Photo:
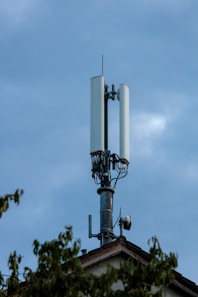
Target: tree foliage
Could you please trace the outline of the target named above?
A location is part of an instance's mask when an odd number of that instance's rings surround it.
[[[17,189],[14,194],[7,194],[4,196],[0,197],[0,218],[2,217],[3,213],[7,211],[10,205],[11,200],[12,201],[17,205],[19,205],[20,201],[20,197],[23,195],[24,191],[19,189]]]
[[[10,255],[8,263],[11,273],[7,280],[1,280],[1,288],[2,296],[14,296],[29,297],[34,296],[41,297],[79,297],[84,296],[99,297],[103,296],[112,297],[144,297],[148,296],[158,297],[163,296],[165,287],[169,285],[174,279],[172,269],[177,266],[177,257],[173,252],[168,255],[163,252],[156,237],[151,239],[152,244],[150,247],[150,259],[149,264],[145,265],[132,258],[126,261],[122,262],[119,269],[109,266],[106,272],[99,276],[89,273],[84,272],[79,259],[78,255],[80,248],[80,240],[72,241],[72,227],[66,227],[65,232],[59,234],[57,240],[47,241],[42,244],[36,240],[33,242],[33,252],[37,259],[37,268],[34,272],[29,267],[24,267],[23,275],[24,281],[20,283],[19,276],[19,268],[22,257],[15,252]],[[119,281],[122,284],[120,289],[115,291],[112,286]]]
[[[10,272],[10,276],[5,280],[1,275],[0,282],[0,296],[41,297],[81,297],[85,296],[94,297],[99,297],[103,296],[110,297],[159,297],[164,296],[164,288],[170,284],[174,278],[172,270],[177,266],[177,257],[174,253],[164,254],[156,237],[151,238],[149,242],[150,261],[146,265],[135,259],[131,258],[121,263],[120,268],[108,267],[106,272],[98,276],[94,274],[83,271],[82,265],[78,256],[80,249],[80,240],[73,240],[73,234],[72,227],[68,226],[64,231],[59,234],[57,239],[41,243],[35,239],[33,243],[33,253],[37,260],[37,267],[34,272],[30,267],[24,267],[23,272],[20,274],[20,266],[22,259],[21,255],[17,255],[16,251],[12,252],[8,260],[8,265]],[[3,198],[9,199],[21,194],[20,192],[15,195],[7,195]],[[114,290],[114,285],[119,283],[121,285],[119,289]],[[23,275],[23,281],[21,281],[21,275]]]

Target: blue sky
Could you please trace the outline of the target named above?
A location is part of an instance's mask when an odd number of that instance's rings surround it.
[[[35,238],[41,241],[53,239],[63,230],[65,225],[72,225],[74,229],[74,237],[82,239],[82,248],[92,249],[99,246],[97,239],[88,239],[88,214],[93,214],[93,233],[99,233],[99,197],[96,192],[97,187],[91,177],[91,164],[89,152],[90,110],[90,78],[101,74],[101,55],[104,54],[104,76],[108,85],[115,84],[117,88],[120,83],[126,83],[130,89],[130,123],[131,149],[129,175],[118,183],[114,199],[114,221],[116,221],[121,206],[123,216],[130,214],[133,220],[132,230],[124,232],[128,240],[148,251],[147,240],[156,234],[165,252],[177,252],[179,256],[179,272],[197,283],[198,243],[197,227],[198,223],[197,207],[198,179],[197,99],[198,91],[197,83],[198,67],[197,57],[198,49],[198,3],[194,0],[108,0],[60,1],[44,0],[0,0],[0,108],[1,112],[0,125],[0,166],[1,170],[0,195],[12,192],[18,187],[26,190],[19,207],[13,206],[0,222],[1,245],[0,259],[2,273],[8,273],[6,264],[9,253],[15,249],[24,256],[23,265],[34,267],[35,261],[32,252],[32,243]],[[118,153],[117,120],[116,115],[118,104],[111,104],[110,139],[110,150]],[[119,230],[117,226],[114,231],[119,235]]]

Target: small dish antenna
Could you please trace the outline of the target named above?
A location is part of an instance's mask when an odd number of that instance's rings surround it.
[[[131,216],[127,215],[127,216],[123,218],[121,217],[119,221],[120,231],[120,236],[123,236],[123,229],[128,230],[130,230],[132,223]]]

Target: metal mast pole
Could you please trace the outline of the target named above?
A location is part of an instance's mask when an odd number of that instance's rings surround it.
[[[104,163],[104,172],[103,177],[101,180],[101,186],[97,191],[97,192],[100,196],[100,242],[101,246],[110,242],[114,239],[113,228],[112,216],[113,210],[113,198],[114,190],[111,186],[110,173],[110,153],[108,149],[108,88],[109,87],[105,86],[104,105],[104,146],[105,150]]]
[[[114,188],[111,187],[112,180],[114,180],[114,187],[116,184],[118,179],[124,177],[127,173],[128,166],[129,162],[125,157],[126,152],[129,152],[123,146],[121,159],[117,154],[111,154],[111,153],[108,147],[108,100],[110,99],[115,100],[116,98],[120,101],[119,92],[115,90],[115,86],[113,84],[111,91],[108,91],[108,86],[105,84],[103,76],[91,78],[91,143],[92,176],[97,184],[101,184],[97,191],[100,197],[100,234],[92,234],[92,225],[91,216],[89,216],[89,238],[96,237],[100,240],[100,245],[102,246],[111,242],[116,238],[113,232],[113,200]],[[111,178],[111,169],[116,172],[117,177]],[[121,99],[125,98],[121,92]],[[125,118],[125,109],[122,112]]]

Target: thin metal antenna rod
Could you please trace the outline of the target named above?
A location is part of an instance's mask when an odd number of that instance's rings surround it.
[[[102,53],[102,77],[103,75],[103,64],[104,60],[103,62],[104,58]]]

